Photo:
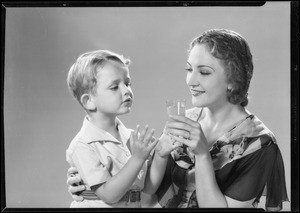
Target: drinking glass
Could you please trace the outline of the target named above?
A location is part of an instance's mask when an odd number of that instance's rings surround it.
[[[167,100],[166,103],[167,111],[168,115],[184,115],[185,117],[185,112],[186,110],[185,105],[186,107],[185,102],[185,100]]]
[[[167,111],[168,115],[184,115],[185,117],[186,109],[185,100],[167,100],[166,103]],[[183,144],[179,142],[175,142],[178,143],[181,148],[183,145]]]

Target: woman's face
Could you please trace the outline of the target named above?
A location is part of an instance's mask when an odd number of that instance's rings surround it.
[[[187,73],[186,82],[189,88],[192,95],[192,102],[194,106],[199,107],[216,107],[221,106],[228,102],[227,97],[227,89],[231,87],[228,86],[225,70],[222,61],[214,57],[210,52],[206,45],[202,44],[197,44],[191,49],[187,62]]]

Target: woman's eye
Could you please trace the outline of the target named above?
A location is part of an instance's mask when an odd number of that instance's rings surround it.
[[[209,71],[205,70],[200,70],[200,74],[203,75],[209,75],[211,73]]]
[[[203,75],[209,75],[211,73],[205,72],[199,72]]]
[[[191,72],[192,70],[192,68],[187,67],[184,69],[188,72]]]

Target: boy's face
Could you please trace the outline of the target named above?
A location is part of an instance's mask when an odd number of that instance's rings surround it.
[[[133,94],[131,88],[131,80],[129,74],[128,68],[115,62],[105,64],[103,68],[98,68],[101,69],[98,73],[97,80],[96,94],[91,95],[93,101],[96,107],[98,112],[105,114],[109,114],[116,115],[124,114],[130,112],[133,100]]]

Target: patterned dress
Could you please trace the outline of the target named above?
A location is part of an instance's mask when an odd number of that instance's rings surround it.
[[[266,197],[266,209],[278,210],[282,209],[282,201],[288,201],[285,179],[284,166],[281,154],[276,142],[274,135],[255,115],[251,114],[234,126],[221,137],[215,141],[209,150],[212,158],[216,179],[219,187],[223,194],[235,200],[244,201],[255,199],[252,206],[256,207],[262,195]],[[161,184],[156,193],[159,204],[164,208],[199,208],[197,203],[195,187],[195,162],[193,153],[185,146],[180,150],[174,150],[169,156],[165,175]],[[193,120],[198,120],[202,112],[202,108],[194,108],[187,111],[186,116]]]

